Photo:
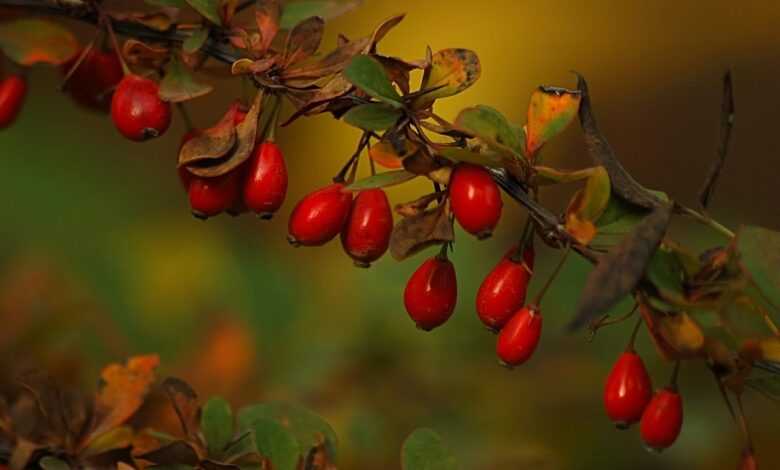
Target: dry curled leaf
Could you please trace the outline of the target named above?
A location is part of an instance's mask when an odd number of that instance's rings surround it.
[[[290,32],[287,37],[283,54],[282,67],[285,68],[293,64],[303,60],[315,54],[320,45],[324,32],[324,19],[317,17],[311,17],[296,25]]]
[[[667,360],[688,359],[699,356],[705,353],[705,336],[700,326],[691,316],[684,312],[668,314],[656,311],[650,306],[643,303],[640,307],[640,311],[646,324],[651,337],[660,355]]]
[[[597,265],[588,276],[579,300],[574,318],[569,325],[569,329],[577,329],[587,324],[595,317],[605,313],[626,295],[632,291],[643,277],[647,266],[660,243],[665,233],[671,217],[671,206],[665,205],[657,208],[641,222],[616,246],[599,260]]]
[[[169,377],[163,383],[163,387],[178,417],[184,434],[191,438],[195,436],[198,424],[198,415],[200,407],[196,393],[187,383],[180,379],[173,377]]]
[[[178,160],[178,166],[187,166],[204,162],[223,159],[236,145],[237,138],[235,121],[237,114],[240,110],[240,103],[234,102],[218,123],[212,127],[201,131],[181,147]]]
[[[426,210],[420,213],[406,217],[398,222],[393,229],[390,241],[390,252],[394,259],[401,261],[433,245],[440,244],[452,241],[454,237],[453,227],[445,203],[432,209]]]

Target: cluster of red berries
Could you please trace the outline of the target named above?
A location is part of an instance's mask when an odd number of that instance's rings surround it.
[[[683,421],[682,399],[675,384],[676,380],[672,379],[672,384],[653,393],[651,380],[640,356],[630,347],[621,355],[613,367],[607,379],[604,392],[604,403],[607,414],[619,429],[626,429],[633,424],[639,422],[641,437],[647,447],[656,451],[660,451],[671,446],[679,436]]]
[[[18,115],[22,108],[27,91],[27,87],[25,79],[19,75],[12,75],[0,81],[0,129],[6,128],[12,124]]]

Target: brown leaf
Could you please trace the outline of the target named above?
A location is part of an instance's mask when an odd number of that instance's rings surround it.
[[[702,209],[706,209],[710,200],[727,155],[732,129],[734,124],[735,110],[731,72],[727,71],[723,78],[723,93],[721,109],[721,121],[720,138],[717,158],[712,164],[699,195],[699,204]]]
[[[226,156],[229,152],[235,148],[237,139],[236,132],[236,115],[240,109],[240,102],[234,102],[223,117],[215,126],[203,130],[183,145],[179,153],[179,166],[190,165],[204,161],[221,159]]]
[[[251,153],[255,146],[255,140],[257,132],[257,126],[263,95],[262,91],[258,91],[256,95],[253,103],[242,122],[236,126],[235,131],[236,144],[232,152],[231,152],[222,159],[214,160],[215,164],[211,166],[198,166],[188,165],[187,167],[190,172],[198,176],[205,177],[215,177],[228,173],[243,163],[250,157]],[[196,140],[196,138],[191,140],[188,144]],[[181,163],[181,153],[180,155],[180,165]]]
[[[370,39],[366,37],[355,40],[337,48],[326,55],[321,60],[314,62],[303,62],[295,66],[292,66],[284,70],[281,75],[284,79],[322,78],[330,75],[341,72],[350,62],[353,57],[359,54],[369,43]]]
[[[425,210],[433,202],[442,197],[442,193],[431,193],[409,202],[397,204],[394,208],[395,212],[405,217],[409,217],[418,215]]]
[[[261,37],[260,46],[258,52],[265,52],[269,48],[277,34],[279,29],[279,22],[282,8],[280,0],[257,0],[255,8],[255,18]]]
[[[657,311],[644,302],[640,306],[640,311],[657,350],[664,359],[669,360],[687,359],[700,356],[705,353],[705,338],[703,332],[697,322],[685,312],[669,314]]]
[[[295,26],[289,33],[286,40],[283,57],[282,66],[284,68],[301,61],[315,54],[320,45],[324,31],[324,20],[319,17],[310,17]]]
[[[101,377],[103,385],[97,394],[95,402],[95,424],[92,430],[84,440],[84,445],[88,444],[92,439],[122,424],[135,413],[142,404],[155,378],[154,370],[159,365],[159,357],[156,355],[135,356],[128,360],[126,365],[112,364],[106,367],[102,372]]]
[[[341,74],[336,74],[332,79],[315,93],[304,103],[300,105],[298,109],[282,126],[287,126],[301,116],[308,115],[323,104],[340,97],[346,95],[354,89],[354,85]]]
[[[194,466],[198,464],[199,460],[197,452],[193,449],[192,445],[184,441],[175,441],[157,449],[138,456],[138,458],[152,462],[161,465],[189,465]]]
[[[163,383],[163,387],[179,419],[183,431],[185,435],[191,438],[195,436],[197,432],[200,406],[199,405],[197,395],[191,387],[187,383],[180,379],[173,377],[169,377]]]
[[[394,259],[401,261],[433,245],[449,242],[454,239],[453,225],[448,215],[446,204],[439,206],[416,215],[409,216],[399,221],[394,227],[390,241],[390,252]]]
[[[590,98],[587,83],[582,76],[578,75],[578,89],[582,95],[579,110],[580,123],[585,135],[586,145],[591,156],[598,164],[604,166],[608,172],[613,190],[621,197],[627,201],[643,208],[652,209],[660,207],[664,204],[657,196],[637,182],[625,169],[617,158],[609,144],[598,128],[595,117],[592,111]]]
[[[122,46],[122,55],[129,64],[136,65],[146,68],[158,69],[162,67],[163,63],[170,57],[170,49],[156,45],[150,45],[135,39],[127,39]]]
[[[595,269],[589,274],[578,304],[574,318],[569,325],[569,329],[577,329],[587,324],[595,317],[605,313],[626,295],[632,291],[643,277],[648,263],[658,247],[665,233],[671,217],[671,205],[666,205],[658,207],[640,223],[614,248],[600,259]]]
[[[374,53],[376,50],[376,45],[394,28],[405,18],[405,14],[398,14],[385,20],[378,26],[375,29],[371,36],[370,40],[363,53]]]
[[[423,148],[419,148],[421,149],[414,154],[404,158],[402,162],[405,170],[418,175],[427,175],[437,170],[442,166],[428,151]]]

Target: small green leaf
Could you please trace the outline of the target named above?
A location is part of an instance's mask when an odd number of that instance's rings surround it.
[[[455,147],[445,147],[443,148],[437,149],[437,153],[447,158],[456,162],[461,162],[493,167],[503,167],[506,165],[506,161],[497,153],[489,151],[478,152],[467,149]]]
[[[431,429],[423,428],[415,430],[405,441],[402,450],[402,470],[453,470],[458,468],[457,462],[452,454],[445,446],[440,436]]]
[[[230,404],[224,399],[220,397],[211,397],[202,408],[201,415],[200,426],[207,443],[210,457],[219,457],[230,442],[233,436],[233,417]]]
[[[261,418],[254,421],[251,427],[253,428],[256,448],[259,453],[270,461],[274,470],[296,470],[300,457],[301,451],[299,443],[296,438],[288,429],[272,419],[265,418]]]
[[[288,29],[308,18],[314,16],[318,16],[326,20],[334,18],[350,11],[362,3],[361,0],[302,0],[298,1],[290,1],[285,3],[280,23],[281,29]]]
[[[70,466],[64,461],[51,456],[47,456],[42,458],[39,462],[40,467],[44,470],[70,470]]]
[[[656,288],[661,297],[668,302],[679,304],[685,302],[683,288],[684,270],[679,258],[671,248],[662,244],[651,259],[647,268],[646,277]]]
[[[504,116],[496,110],[488,106],[478,105],[461,111],[455,121],[455,126],[468,132],[483,140],[488,144],[495,143],[508,147],[518,153],[522,153],[523,144],[518,135]]]
[[[222,25],[222,20],[219,14],[219,0],[186,0],[187,3],[201,15],[216,25]]]
[[[173,102],[181,102],[193,99],[209,93],[214,90],[211,85],[196,82],[189,69],[179,60],[173,58],[168,65],[165,76],[160,84],[159,95],[162,100]]]
[[[353,84],[371,96],[389,104],[394,107],[399,108],[403,106],[401,97],[393,86],[385,71],[384,67],[380,63],[368,56],[364,55],[358,55],[352,59],[349,65],[344,71],[344,76]]]
[[[68,30],[58,23],[38,18],[29,18],[0,23],[0,48],[10,59],[19,64],[27,66],[39,63],[44,63],[52,65],[60,65],[75,55],[79,47],[76,37]]]
[[[183,43],[182,46],[183,51],[189,54],[195,53],[197,51],[204,45],[209,36],[209,28],[201,28],[194,31],[191,36],[186,39]]]
[[[386,187],[401,184],[411,180],[419,175],[403,170],[396,170],[377,174],[354,183],[346,187],[345,189],[351,191],[359,191],[369,189]]]
[[[356,106],[351,109],[343,116],[343,120],[349,124],[364,130],[377,131],[385,130],[393,126],[398,120],[402,114],[400,110],[387,104],[375,103],[369,103]]]
[[[300,444],[302,449],[307,450],[320,444],[323,438],[331,460],[334,460],[336,455],[337,437],[332,427],[320,417],[306,408],[283,402],[273,402],[246,407],[239,411],[238,418],[240,430],[251,429],[251,424],[260,419],[271,419],[285,424],[295,436]]]
[[[742,226],[736,239],[740,265],[744,272],[748,274],[764,298],[776,309],[780,310],[780,232],[754,226]]]

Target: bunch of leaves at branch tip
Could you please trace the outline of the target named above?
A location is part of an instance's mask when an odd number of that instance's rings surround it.
[[[0,409],[0,447],[11,450],[7,462],[9,469],[18,470],[37,464],[46,470],[62,470],[70,468],[92,468],[113,466],[127,457],[127,451],[134,438],[134,431],[127,423],[141,406],[155,379],[154,371],[159,362],[156,355],[132,357],[124,364],[111,364],[102,370],[100,387],[92,397],[79,390],[61,387],[44,373],[26,373],[17,380],[21,387],[16,394],[3,400]]]

